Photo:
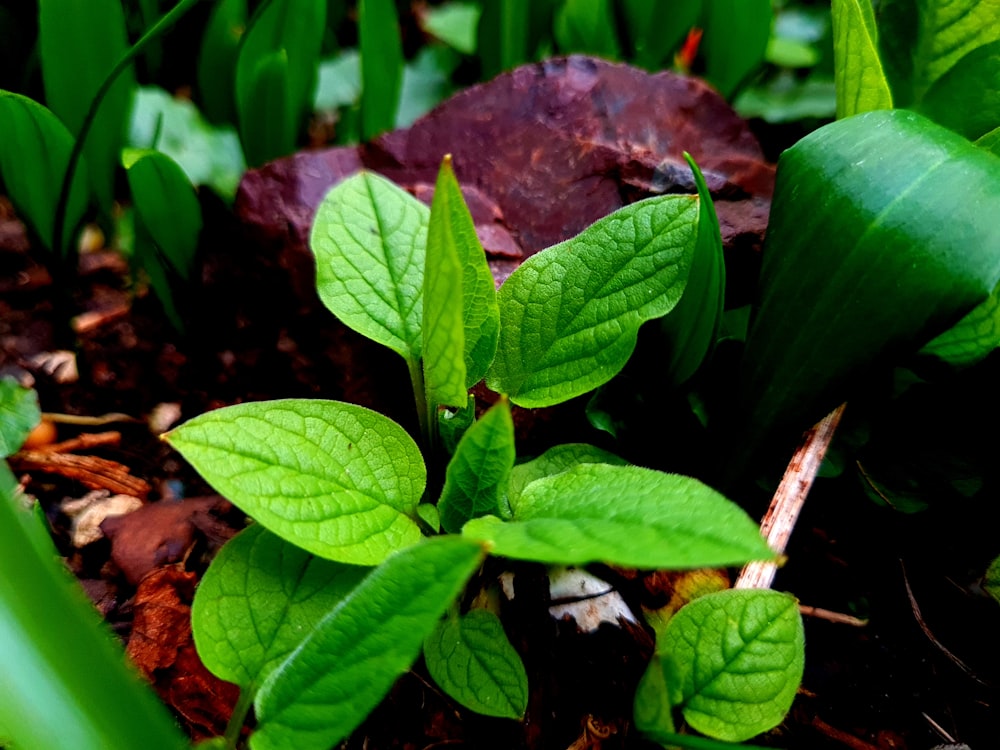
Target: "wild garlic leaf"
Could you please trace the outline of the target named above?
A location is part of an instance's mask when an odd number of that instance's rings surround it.
[[[446,470],[446,480],[438,506],[443,528],[450,533],[458,533],[466,521],[484,515],[497,513],[501,494],[505,488],[515,459],[514,430],[509,403],[502,398],[464,433]]]
[[[1000,98],[997,91],[1000,80],[1000,39],[972,50],[960,59],[931,85],[916,109],[936,122],[972,140],[982,137],[1000,124]],[[1000,12],[1000,6],[994,13]]]
[[[607,451],[585,443],[571,443],[553,446],[536,458],[517,465],[512,469],[508,488],[506,502],[501,504],[501,515],[509,519],[516,511],[520,495],[528,484],[539,479],[556,474],[583,463],[600,463],[616,465],[628,465],[627,461]]]
[[[36,391],[22,387],[12,378],[0,377],[0,459],[6,458],[19,450],[30,433],[39,422],[41,418]]]
[[[484,554],[480,547],[454,535],[426,540],[393,555],[372,571],[339,605],[320,621],[303,643],[273,672],[259,691],[255,703],[258,725],[249,742],[253,750],[325,750],[338,742],[360,724],[419,655],[421,644],[482,562]]]
[[[834,61],[837,105],[836,112],[838,119],[877,109],[891,109],[893,105],[892,94],[879,56],[875,16],[870,0],[833,0],[832,15],[834,38]]]
[[[415,512],[425,485],[426,471],[419,449],[403,428],[380,414],[352,404],[314,399],[289,399],[235,405],[212,411],[191,420],[163,436],[218,491],[275,534],[323,558],[358,565],[379,564],[390,552],[412,545],[421,538]]]
[[[506,394],[518,405],[529,407],[550,406],[586,392],[608,381],[623,367],[634,348],[641,323],[666,314],[676,305],[684,289],[697,235],[699,201],[697,196],[668,195],[651,198],[625,207],[600,220],[575,237],[532,256],[509,277],[497,294],[502,317],[498,353],[486,380],[491,389]]]
[[[410,362],[419,360],[421,353],[421,325],[423,305],[423,282],[429,208],[384,177],[368,172],[362,172],[341,182],[328,193],[318,208],[312,230],[310,244],[316,259],[317,292],[324,305],[347,326],[398,353]]]
[[[360,582],[369,569],[321,559],[267,531],[262,525],[254,524],[226,543],[210,565],[197,589],[192,609],[192,630],[199,656],[207,668],[218,677],[247,689],[254,689],[293,651],[319,621]]]
[[[698,598],[681,609],[671,620],[657,648],[658,653],[672,660],[677,682],[671,684],[673,702],[680,706],[685,719],[697,730],[712,737],[733,742],[740,742],[772,728],[781,722],[789,709],[802,678],[804,663],[804,631],[796,600],[788,595],[769,590],[740,589],[723,591]]]
[[[424,656],[429,673],[436,683],[450,696],[464,706],[482,715],[514,719],[522,718],[526,710],[528,698],[528,682],[524,665],[508,639],[499,618],[487,610],[475,609],[462,616],[455,614],[442,620],[424,642]]]
[[[741,509],[714,490],[695,479],[633,466],[616,466],[598,463],[578,465],[557,474],[531,482],[522,490],[512,521],[505,523],[489,516],[466,523],[462,535],[485,542],[493,555],[548,563],[577,564],[600,562],[631,567],[676,569],[736,565],[755,559],[774,559],[756,525]]]
[[[926,344],[921,351],[955,365],[964,366],[973,364],[981,360],[1000,345],[1000,285],[992,293],[988,299],[973,309],[955,325]]]

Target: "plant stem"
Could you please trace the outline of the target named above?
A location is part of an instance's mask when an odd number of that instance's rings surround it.
[[[791,459],[761,524],[761,530],[773,552],[783,556],[795,524],[846,406],[844,402],[804,434],[801,443]],[[777,564],[773,562],[755,561],[744,566],[733,588],[770,588],[777,571]]]
[[[407,362],[422,439],[424,446],[428,453],[432,453],[436,442],[434,438],[435,432],[430,409],[434,406],[427,400],[422,367],[422,362],[418,359],[408,359]]]
[[[234,708],[226,728],[224,736],[226,747],[232,750],[236,749],[246,717],[253,702],[254,692],[247,688],[242,688],[237,702]]]

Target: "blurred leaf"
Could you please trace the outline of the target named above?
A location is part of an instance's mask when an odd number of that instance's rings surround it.
[[[965,366],[973,364],[981,360],[1000,345],[1000,287],[997,287],[986,301],[976,307],[954,326],[927,343],[921,351],[955,365]]]
[[[801,81],[792,73],[784,72],[765,84],[748,87],[741,92],[732,105],[743,118],[759,117],[770,123],[791,122],[808,118],[832,119],[836,112],[836,91],[834,81],[814,75]]]
[[[1000,41],[995,41],[972,50],[932,84],[916,109],[936,122],[957,132],[972,140],[980,137],[1000,126]],[[1000,24],[1000,12],[996,20]]]
[[[1000,127],[997,127],[976,140],[975,145],[988,151],[1000,157]]]
[[[482,68],[481,78],[488,79],[528,61],[534,49],[532,42],[532,20],[537,10],[550,11],[556,0],[542,0],[530,4],[522,0],[482,0],[482,12],[477,29],[477,44]]]
[[[919,20],[918,0],[880,0],[877,15],[878,37],[880,58],[891,89],[893,101],[896,107],[908,107],[913,103],[914,51],[917,45]]]
[[[116,0],[93,0],[83,3],[72,0],[45,0],[39,4],[39,46],[47,102],[50,108],[63,122],[74,136],[78,134],[91,104],[102,84],[128,48],[122,4]],[[104,97],[83,149],[88,165],[91,184],[100,207],[106,213],[110,213],[114,197],[114,179],[125,134],[126,119],[135,85],[134,75],[130,69],[119,77]],[[59,182],[52,189],[58,192]]]
[[[874,14],[870,0],[833,0],[833,14],[835,77],[837,96],[837,117],[841,118],[876,109],[891,109],[893,105],[891,92],[879,58]]]
[[[214,127],[204,120],[195,106],[188,100],[175,98],[157,87],[139,87],[132,112],[128,141],[129,146],[141,149],[155,149],[164,153],[178,164],[193,185],[208,185],[227,201],[232,202],[242,174],[246,168],[238,136],[231,127]]]
[[[334,57],[322,61],[319,66],[318,79],[313,105],[314,111],[333,111],[356,103],[360,100],[361,90],[360,56],[357,49],[344,49]]]
[[[731,98],[737,88],[764,60],[770,35],[773,16],[770,0],[706,0],[704,11],[704,34],[701,41],[701,48],[705,63],[705,78],[726,98]]]
[[[423,47],[413,60],[404,66],[398,109],[395,118],[395,128],[409,127],[414,121],[428,112],[452,94],[454,89],[450,76],[458,62],[457,55],[450,49],[438,46]]]
[[[1000,603],[1000,557],[993,560],[986,572],[983,584],[984,589],[995,599]]]
[[[1000,214],[1000,159],[921,116],[902,110],[878,110],[833,123],[807,136],[782,154],[761,271],[759,298],[745,352],[742,375],[742,394],[751,436],[786,428],[791,433],[799,433],[848,396],[848,387],[878,363],[919,346],[987,298],[1000,280],[1000,226],[992,217]]]
[[[217,125],[226,124],[234,126],[239,122],[236,107],[236,73],[239,43],[246,27],[248,14],[247,0],[220,0],[213,10],[205,29],[198,58],[197,79],[202,109],[207,119]]]
[[[48,109],[21,95],[0,91],[0,141],[5,145],[0,150],[0,179],[17,210],[38,236],[44,246],[65,256],[69,247],[55,248],[53,234],[59,190],[64,178],[73,146],[73,138],[65,127]],[[67,212],[66,229],[73,230],[80,223],[87,205],[89,194],[85,164],[82,160],[74,176]],[[72,236],[71,231],[66,242],[69,246]]]
[[[362,92],[361,116],[362,120],[362,138],[367,141],[382,133],[394,129],[398,109],[403,78],[404,60],[398,18],[394,0],[359,0],[358,18],[358,29],[361,58]]]
[[[0,460],[18,451],[30,433],[41,419],[37,395],[34,390],[20,386],[10,377],[0,377]]]
[[[796,68],[809,68],[819,62],[821,56],[819,51],[812,45],[781,37],[772,37],[768,44],[765,57],[767,62],[781,67]]]
[[[252,166],[259,166],[266,162],[292,152],[295,146],[299,121],[293,114],[294,106],[290,96],[288,57],[286,50],[280,49],[261,56],[253,70],[244,80],[249,80],[248,88],[254,92],[246,97],[240,108],[241,140],[247,161]]]
[[[470,55],[475,53],[477,45],[476,32],[482,9],[476,4],[464,2],[447,2],[441,5],[428,7],[422,19],[422,24],[424,31],[460,52]]]
[[[555,13],[554,35],[560,50],[563,54],[582,53],[610,59],[618,59],[622,56],[615,32],[614,16],[609,0],[565,0]]]
[[[633,50],[633,63],[653,71],[669,65],[672,54],[684,39],[690,29],[697,26],[702,7],[702,0],[624,0],[621,6]]]

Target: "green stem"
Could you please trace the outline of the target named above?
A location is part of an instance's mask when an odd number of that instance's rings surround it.
[[[422,440],[426,449],[431,450],[433,427],[431,423],[429,409],[430,405],[426,397],[425,386],[422,368],[422,362],[418,359],[407,358],[407,362],[421,434]]]
[[[166,14],[135,43],[118,61],[102,84],[92,101],[76,138],[62,183],[55,213],[53,239],[56,251],[65,259],[67,255],[64,238],[66,218],[71,185],[76,172],[85,141],[96,118],[97,113],[108,92],[120,75],[147,46],[171,27],[200,0],[180,0],[174,8]]]
[[[227,748],[231,750],[235,750],[241,735],[242,730],[246,717],[253,702],[254,692],[248,688],[242,688],[240,692],[239,698],[234,708],[224,734],[224,738]]]

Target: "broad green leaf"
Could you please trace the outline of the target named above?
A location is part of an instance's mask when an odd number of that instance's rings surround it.
[[[550,406],[584,393],[608,381],[624,366],[635,346],[639,325],[665,314],[675,306],[683,292],[696,240],[699,209],[697,196],[666,195],[647,199],[623,208],[598,221],[573,238],[530,257],[508,279],[497,293],[502,322],[497,356],[486,380],[491,389],[509,395],[514,403],[527,407]]]
[[[972,50],[933,83],[916,109],[934,121],[959,133],[973,141],[1000,126],[1000,39]],[[1000,24],[1000,10],[996,22]]]
[[[0,460],[18,451],[32,430],[39,422],[41,418],[37,395],[34,390],[22,387],[12,378],[0,377]]]
[[[791,435],[808,427],[848,396],[849,386],[878,363],[891,362],[892,355],[911,352],[987,298],[1000,280],[1000,225],[991,218],[1000,213],[1000,159],[911,111],[874,111],[837,122],[812,133],[782,155],[763,258],[758,305],[749,334],[742,369],[742,393],[751,435],[787,428]]]
[[[290,399],[234,405],[202,414],[166,434],[164,438],[188,460],[214,488],[277,535],[321,557],[351,564],[371,565],[380,563],[391,552],[413,544],[422,537],[414,517],[426,480],[426,469],[416,444],[401,427],[380,414],[352,404],[312,399]]]
[[[451,158],[445,157],[440,170],[431,209],[427,242],[429,262],[434,255],[454,255],[459,264],[461,291],[461,322],[463,329],[465,377],[461,399],[449,405],[459,407],[465,404],[465,391],[481,380],[495,357],[500,326],[494,279],[475,231],[475,227],[451,166]],[[454,306],[458,298],[453,289],[440,288],[434,293],[450,297],[448,302],[431,298],[427,289],[425,279],[424,340],[433,335],[433,326],[431,310],[441,306]],[[429,353],[425,350],[425,371]]]
[[[363,140],[369,140],[383,132],[393,130],[400,98],[404,61],[398,17],[394,0],[358,0],[358,32],[361,57],[362,94],[361,111]]]
[[[961,366],[970,365],[979,361],[1000,345],[1000,286],[998,286],[986,301],[977,306],[955,325],[926,344],[921,351],[953,364]]]
[[[878,35],[871,0],[833,0],[832,13],[834,40],[835,78],[837,97],[837,118],[842,119],[865,111],[893,108],[893,103],[888,81],[883,70],[878,51]]]
[[[178,164],[165,154],[154,150],[133,151],[126,152],[125,166],[137,222],[141,222],[170,266],[184,279],[189,279],[202,225],[201,207],[191,184]]]
[[[768,590],[725,590],[701,597],[682,608],[671,620],[657,648],[658,652],[673,661],[677,684],[671,684],[673,702],[679,705],[687,722],[700,732],[722,740],[740,742],[772,728],[782,721],[791,705],[802,678],[804,663],[804,631],[796,600],[791,596]]]
[[[619,59],[621,55],[615,31],[613,11],[608,0],[564,0],[555,13],[554,37],[562,53],[583,53],[610,59]]]
[[[992,561],[985,574],[983,585],[984,589],[995,599],[1000,603],[1000,556]]]
[[[975,145],[985,150],[989,151],[995,155],[1000,157],[1000,126],[994,129],[982,136],[975,141]]]
[[[444,530],[456,534],[468,520],[488,514],[496,514],[499,510],[500,497],[506,486],[515,459],[514,428],[508,401],[503,399],[488,411],[465,432],[446,470],[446,480],[438,506]]]
[[[464,54],[473,55],[477,50],[476,30],[482,10],[476,4],[464,2],[447,2],[441,5],[428,7],[421,20],[423,29],[432,36]]]
[[[755,559],[773,559],[755,523],[737,506],[698,480],[637,467],[600,464],[580,464],[560,473],[534,481],[523,488],[512,522],[502,522],[490,516],[470,521],[463,529],[463,535],[487,543],[492,555],[550,563],[579,564],[598,562],[640,568],[690,568],[734,565]]]
[[[192,630],[199,657],[212,673],[245,689],[255,690],[277,666],[293,651],[323,617],[339,603],[362,579],[369,569],[320,559],[272,534],[256,523],[231,539],[218,553],[199,584],[192,608]]]
[[[119,642],[102,622],[75,579],[67,571],[45,531],[31,514],[17,509],[16,482],[5,462],[0,461],[0,592],[0,726],[14,748],[72,748],[76,750],[181,750],[190,746],[162,704],[127,663]]]
[[[73,144],[73,138],[63,124],[46,108],[26,97],[0,90],[0,141],[6,145],[0,149],[0,180],[18,211],[38,236],[46,248],[62,253],[65,249],[54,247],[53,228],[60,187],[64,178]],[[78,225],[87,206],[89,195],[85,164],[81,162],[74,177],[67,213],[66,230],[72,230]]]
[[[248,164],[255,165],[292,152],[295,148],[298,131],[311,105],[326,19],[327,0],[272,0],[258,8],[240,42],[235,74],[236,102],[241,137]]]
[[[539,479],[557,474],[582,463],[600,463],[623,466],[629,464],[625,460],[609,452],[588,444],[579,443],[557,445],[547,450],[535,459],[516,465],[511,471],[506,502],[501,504],[501,515],[509,519],[516,512],[521,493],[528,484]]]
[[[659,324],[666,348],[662,378],[670,385],[679,386],[694,376],[710,353],[717,338],[723,311],[725,291],[725,269],[719,224],[710,194],[700,170],[688,153],[684,154],[693,172],[698,191],[700,204],[696,243],[686,285],[681,299],[670,313],[660,319]]]
[[[633,716],[635,727],[643,734],[654,739],[663,734],[675,732],[676,728],[672,713],[672,705],[670,699],[671,690],[669,685],[672,662],[668,659],[661,659],[654,655],[638,683],[634,699]]]
[[[453,455],[462,436],[475,420],[476,401],[474,396],[469,393],[466,406],[461,409],[455,410],[444,409],[438,412],[437,419],[437,426],[442,446],[447,455]]]
[[[464,706],[482,715],[514,719],[522,718],[526,710],[528,698],[528,680],[522,661],[508,639],[499,618],[487,610],[475,609],[463,616],[454,613],[440,622],[424,642],[423,650],[428,671],[437,684],[450,696]]]
[[[208,185],[229,203],[233,200],[241,177],[246,168],[240,143],[235,131],[229,127],[213,127],[205,121],[190,101],[173,97],[158,87],[138,87],[132,112],[128,142],[131,147],[154,149],[162,152],[176,161],[193,185]]]
[[[968,53],[975,49],[1000,39],[1000,0],[925,0],[917,3],[918,15],[918,34],[916,47],[913,51],[913,77],[914,99],[919,102],[931,86]]]
[[[658,70],[669,65],[672,54],[692,28],[697,26],[702,7],[702,0],[670,0],[669,4],[661,0],[624,0],[621,6],[633,50],[631,57],[634,64],[652,70]]]
[[[312,229],[310,245],[316,258],[317,291],[325,306],[350,328],[395,351],[409,361],[417,361],[421,354],[422,293],[429,209],[414,197],[381,176],[368,172],[362,172],[341,182],[328,193],[318,208]]]
[[[451,536],[428,540],[395,554],[378,567],[314,628],[306,640],[274,671],[258,693],[255,705],[258,724],[249,744],[255,750],[326,750],[348,735],[383,698],[397,678],[409,668],[418,655],[423,642],[484,559],[483,549],[459,537]]]
[[[47,104],[75,136],[79,133],[91,104],[102,84],[127,49],[125,19],[122,4],[116,0],[94,0],[84,3],[73,0],[43,0],[39,5],[39,47]],[[114,199],[114,179],[126,130],[126,120],[135,84],[134,74],[129,70],[121,75],[104,97],[83,149],[88,165],[91,184],[102,210],[109,213]],[[58,193],[60,182],[50,188]]]
[[[247,23],[248,15],[247,0],[220,0],[213,9],[203,34],[197,65],[197,78],[201,108],[208,120],[218,125],[225,124],[236,125],[238,121],[235,100],[236,85],[235,81],[239,44]]]
[[[770,0],[705,0],[703,15],[704,33],[701,40],[701,53],[705,60],[705,77],[725,97],[730,98],[741,83],[763,63],[771,30],[773,15]]]

